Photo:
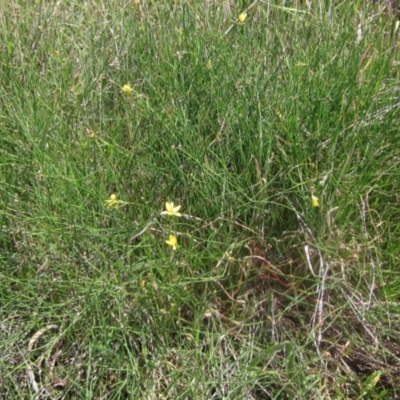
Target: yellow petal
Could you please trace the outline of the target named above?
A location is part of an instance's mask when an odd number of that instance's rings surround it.
[[[133,89],[130,84],[124,84],[126,85],[122,86],[122,91],[127,94],[131,94],[133,93]]]
[[[160,213],[162,214],[177,216],[181,216],[181,214],[177,211],[179,211],[181,207],[180,205],[176,206],[175,207],[173,202],[166,202],[165,205],[166,210]]]
[[[111,194],[107,200],[105,201],[105,205],[108,207],[115,207],[117,203],[117,198],[116,194]]]
[[[178,212],[181,208],[181,205],[180,205],[173,207],[173,212],[174,214],[178,214]]]
[[[113,195],[112,193],[106,201],[105,199],[105,206],[111,208],[118,208],[119,206],[120,205],[125,203],[122,201],[117,199],[117,195],[113,193]]]
[[[241,24],[242,23],[246,20],[247,16],[247,14],[248,13],[244,12],[240,14],[239,13],[238,20]]]
[[[171,246],[173,250],[176,250],[177,246],[177,239],[175,235],[169,235],[169,240],[166,241],[167,244]]]
[[[311,198],[312,206],[315,207],[319,207],[319,200],[316,196],[312,195]]]

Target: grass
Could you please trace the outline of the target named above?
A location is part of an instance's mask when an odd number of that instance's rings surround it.
[[[399,71],[398,23],[387,8],[362,2],[240,1],[235,4],[215,1],[76,1],[28,3],[6,0],[0,20],[0,141],[1,182],[0,289],[0,397],[10,399],[253,399],[400,399],[398,371],[400,344],[397,333],[400,326],[399,233]],[[182,217],[161,215],[167,201],[181,206]],[[165,241],[173,234],[179,243],[175,252]],[[117,204],[106,204],[111,194],[116,194]],[[247,11],[246,21],[237,22],[238,14]],[[312,207],[311,195],[318,197],[319,207]],[[130,85],[134,92],[124,93],[122,86]]]

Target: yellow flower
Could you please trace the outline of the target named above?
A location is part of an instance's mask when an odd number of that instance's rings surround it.
[[[319,200],[316,196],[312,195],[311,196],[311,202],[313,207],[319,207]]]
[[[139,283],[139,285],[141,288],[145,288],[146,285],[146,281],[145,280],[141,280]]]
[[[105,206],[111,208],[117,208],[119,204],[123,203],[121,202],[123,201],[117,200],[116,194],[111,194],[107,200],[105,202]]]
[[[166,241],[167,244],[171,246],[173,250],[176,250],[177,248],[177,239],[175,235],[169,235],[169,240]]]
[[[248,13],[244,12],[240,14],[239,13],[238,20],[241,24],[242,23],[246,20],[247,16],[247,14]]]
[[[122,91],[127,94],[129,95],[133,93],[133,89],[130,84],[124,84],[126,85],[122,86]]]
[[[180,205],[176,206],[175,207],[173,202],[166,202],[165,205],[166,211],[164,211],[160,214],[175,216],[181,216],[181,214],[177,211],[179,211],[181,207]]]

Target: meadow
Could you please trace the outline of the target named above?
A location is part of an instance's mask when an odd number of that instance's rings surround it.
[[[400,117],[400,35],[398,17],[380,2],[297,0],[92,0],[38,1],[4,0],[0,17],[0,399],[142,399],[147,400],[400,399]]]

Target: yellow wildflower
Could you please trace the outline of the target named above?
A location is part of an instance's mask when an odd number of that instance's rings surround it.
[[[119,204],[123,203],[121,202],[123,201],[117,200],[116,194],[112,193],[109,197],[105,202],[105,206],[111,208],[117,208]]]
[[[141,288],[145,288],[146,285],[146,281],[145,280],[141,280],[139,283],[139,285]]]
[[[175,207],[173,202],[166,202],[165,205],[166,210],[161,213],[161,214],[175,216],[181,216],[181,214],[177,211],[179,211],[181,207],[180,205],[176,206]]]
[[[177,248],[177,237],[174,235],[169,235],[169,240],[166,241],[167,244],[171,246],[173,250],[176,250]]]
[[[319,207],[319,200],[315,195],[311,195],[311,202],[313,207]]]
[[[126,85],[122,86],[122,90],[124,93],[129,95],[133,93],[133,89],[131,85],[129,84],[124,84]]]
[[[244,23],[247,17],[247,13],[246,12],[242,12],[244,13],[239,14],[238,18],[238,22],[243,23]]]

